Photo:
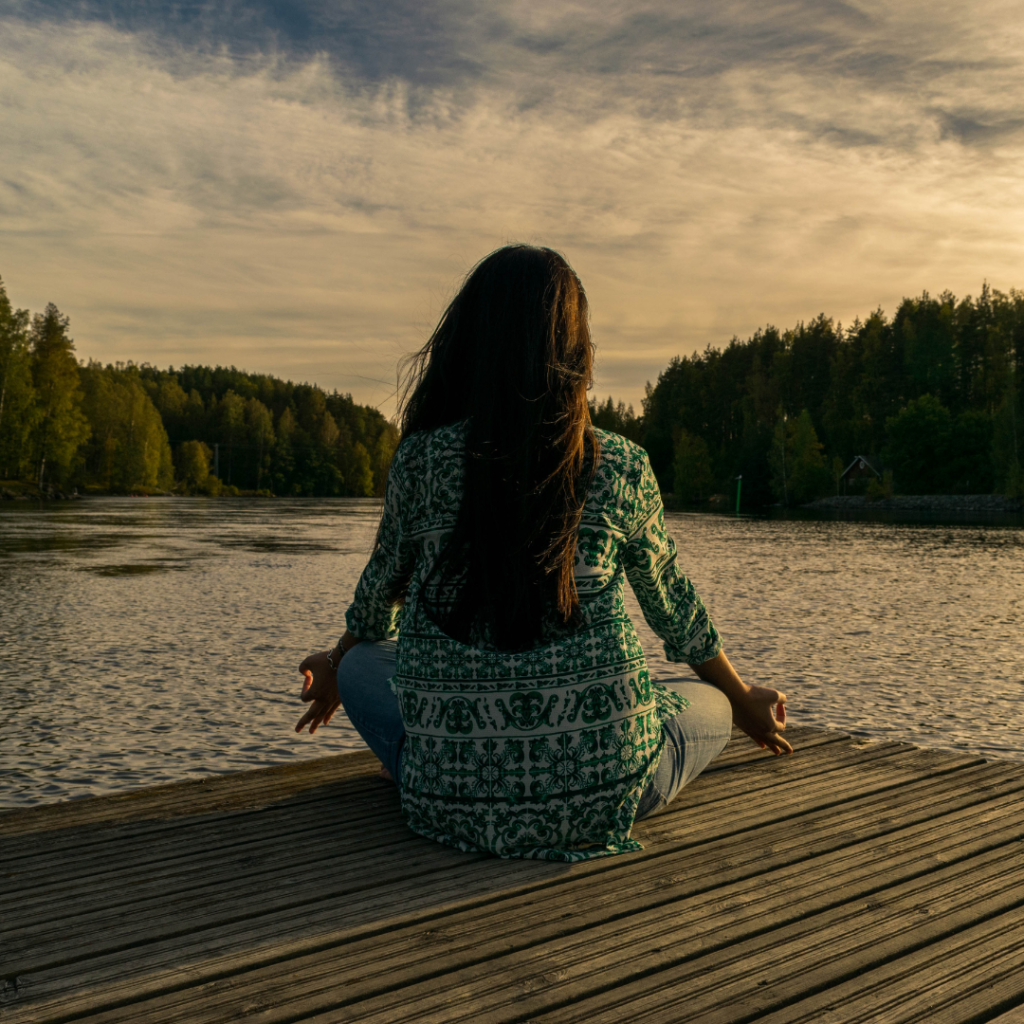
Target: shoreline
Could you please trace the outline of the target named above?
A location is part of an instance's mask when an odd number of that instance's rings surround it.
[[[832,496],[801,505],[801,509],[832,511],[922,511],[1012,513],[1024,512],[1024,500],[1008,498],[1001,495],[903,495],[872,501],[863,496]]]
[[[1024,513],[1024,499],[1016,499],[994,494],[974,495],[900,495],[871,501],[861,495],[834,495],[791,507],[790,511],[861,511],[1008,513]],[[0,482],[0,501],[76,501],[88,498],[165,498],[198,497],[278,499],[278,494],[241,491],[237,494],[185,494],[175,491],[161,490],[128,492],[72,491],[68,492],[55,488],[40,489],[33,484],[10,480]],[[730,514],[727,502],[678,503],[671,493],[664,493],[663,497],[667,511],[690,512],[706,512]],[[778,504],[758,507],[754,512],[768,513],[783,507]]]
[[[39,502],[62,501],[76,501],[93,498],[185,498],[192,497],[233,499],[242,498],[277,499],[278,494],[241,491],[236,494],[183,493],[178,491],[162,490],[121,492],[117,491],[93,491],[79,492],[77,488],[69,493],[57,488],[42,490],[30,484],[6,482],[0,485],[0,502],[9,501],[32,501]]]

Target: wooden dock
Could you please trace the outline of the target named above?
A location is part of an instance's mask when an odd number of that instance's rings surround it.
[[[219,1022],[432,1022],[594,1024],[707,1022],[1003,1024],[1024,1023],[1024,918],[1024,766],[793,728],[797,756],[777,760],[738,740],[664,814],[635,827],[644,852],[574,865],[489,859],[440,847],[409,832],[400,821],[396,792],[376,776],[376,759],[362,753],[0,815],[0,1022],[15,1024],[69,1021],[200,1024]]]

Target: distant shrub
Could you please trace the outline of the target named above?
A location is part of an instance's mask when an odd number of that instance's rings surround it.
[[[891,470],[885,470],[882,478],[872,477],[867,484],[865,495],[868,501],[878,501],[892,498],[893,494],[893,475]]]

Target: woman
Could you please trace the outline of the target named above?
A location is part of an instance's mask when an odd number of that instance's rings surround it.
[[[346,614],[347,630],[334,650],[305,658],[303,699],[312,704],[295,729],[325,725],[340,705],[400,788],[405,819],[416,832],[461,849],[569,861],[639,849],[629,832],[636,818],[658,812],[726,746],[733,721],[759,744],[778,753],[793,751],[784,737],[785,696],[773,689],[744,685],[722,651],[719,636],[689,581],[678,571],[655,478],[644,450],[614,434],[591,427],[586,396],[592,380],[592,349],[583,287],[562,256],[548,249],[516,245],[495,251],[473,269],[414,364],[402,415],[402,437],[391,466],[377,542]],[[624,578],[632,585],[648,623],[664,642],[668,661],[689,663],[699,678],[651,682],[644,655],[623,603]]]

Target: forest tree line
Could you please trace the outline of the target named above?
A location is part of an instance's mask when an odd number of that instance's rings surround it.
[[[231,368],[194,366],[161,370],[147,365],[78,363],[67,317],[53,303],[36,315],[13,307],[0,280],[0,480],[32,482],[40,488],[127,493],[165,491],[198,494],[272,493],[282,495],[381,495],[399,432],[378,410],[355,403],[350,396]]]
[[[995,493],[1024,497],[1024,405],[1019,384],[1024,367],[1024,292],[1004,294],[984,286],[976,299],[945,294],[904,300],[890,320],[879,310],[845,328],[823,315],[785,331],[767,326],[745,340],[673,360],[647,392],[640,415],[611,399],[590,404],[595,425],[619,432],[646,447],[663,490],[687,503],[733,492],[742,474],[744,504],[800,503],[838,492],[842,470],[858,455],[885,473],[873,486],[876,493],[932,494]],[[30,481],[41,486],[125,493],[160,490],[208,494],[250,492],[317,496],[381,494],[399,431],[380,412],[341,394],[230,368],[194,366],[163,370],[146,365],[78,363],[67,318],[53,304],[37,315],[13,308],[0,280],[0,479]]]
[[[956,299],[951,293],[903,300],[891,320],[879,310],[845,328],[823,315],[785,331],[765,326],[748,339],[673,360],[646,393],[641,417],[611,399],[591,406],[595,424],[622,433],[646,447],[663,490],[686,502],[706,501],[712,494],[734,494],[741,474],[744,504],[797,504],[838,492],[842,472],[856,456],[865,456],[882,477],[871,485],[875,494],[998,494],[1024,498],[1024,413],[1020,385],[1024,371],[1024,293],[1014,290],[1007,295],[984,286],[977,298]]]

